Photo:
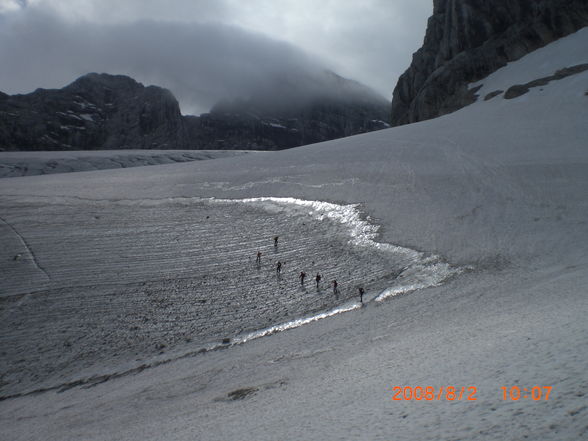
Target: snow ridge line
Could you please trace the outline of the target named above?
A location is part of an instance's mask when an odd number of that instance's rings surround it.
[[[17,236],[31,257],[33,262],[38,269],[43,272],[48,279],[52,281],[52,279],[48,272],[42,267],[38,261],[34,252],[31,247],[28,243],[26,239],[16,230],[14,226],[5,220],[4,218],[0,217],[0,220],[6,224]]]

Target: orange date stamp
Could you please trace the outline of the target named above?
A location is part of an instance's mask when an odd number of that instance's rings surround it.
[[[412,400],[419,401],[423,400],[428,401],[477,401],[477,395],[478,390],[476,386],[443,386],[439,387],[427,386],[418,386],[414,387],[408,386],[403,387],[399,386],[394,386],[392,400],[397,401],[408,401]],[[500,388],[502,392],[501,397],[503,401],[533,400],[534,401],[548,401],[553,388],[552,386],[539,386],[527,387],[511,386]]]
[[[535,386],[528,388],[526,387],[512,386],[510,387],[501,387],[503,400],[506,401],[510,400],[511,401],[525,400],[542,401],[540,400],[548,401],[553,388],[552,386]]]
[[[473,386],[468,387],[464,386],[459,387],[451,386],[436,388],[432,386],[420,386],[412,387],[408,386],[404,387],[397,386],[393,388],[393,395],[392,400],[399,401],[405,401],[414,400],[419,401],[423,400],[428,401],[459,401],[463,400],[470,401],[476,401],[477,388]]]

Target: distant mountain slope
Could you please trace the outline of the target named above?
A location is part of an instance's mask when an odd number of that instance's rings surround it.
[[[264,89],[257,92],[248,100],[225,101],[217,104],[210,113],[187,119],[191,137],[201,145],[207,145],[208,149],[219,148],[235,149],[239,148],[272,150],[310,144],[390,127],[386,121],[389,111],[389,102],[357,82],[345,79],[331,72],[326,71],[319,77],[276,78],[273,84],[268,84]],[[246,140],[250,144],[244,145],[242,140]]]
[[[384,120],[387,116],[389,103],[364,86],[326,71],[321,78],[276,78],[275,84],[268,84],[264,90],[257,91],[250,99],[219,103],[211,112],[200,117],[182,116],[177,101],[170,91],[154,86],[145,86],[126,76],[92,73],[83,76],[64,88],[57,90],[38,89],[30,94],[9,96],[0,92],[0,150],[85,150],[108,149],[246,149],[275,150],[328,140],[388,127]]]
[[[588,2],[584,0],[497,0],[490,2],[475,0],[434,0],[434,11],[429,21],[423,46],[414,55],[409,69],[400,77],[393,94],[392,113],[392,125],[400,125],[428,119],[452,112],[470,103],[475,99],[472,92],[468,90],[468,84],[483,78],[509,62],[515,60],[532,51],[588,25]]]

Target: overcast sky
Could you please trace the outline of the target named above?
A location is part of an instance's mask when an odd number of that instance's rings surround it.
[[[39,87],[60,88],[87,72],[103,72],[129,75],[146,84],[154,84],[169,88],[180,101],[183,113],[199,113],[207,110],[219,99],[246,95],[248,90],[264,82],[268,75],[275,73],[305,71],[327,68],[343,76],[362,82],[390,100],[398,76],[410,65],[411,55],[422,45],[427,19],[432,13],[432,0],[0,0],[0,90],[6,93],[27,93]]]

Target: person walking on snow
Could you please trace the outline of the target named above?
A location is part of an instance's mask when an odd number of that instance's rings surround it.
[[[321,278],[321,276],[318,272],[315,279],[316,283],[316,288],[319,289],[319,285]]]
[[[301,286],[302,285],[304,285],[305,276],[306,276],[305,272],[302,271],[299,276]]]

